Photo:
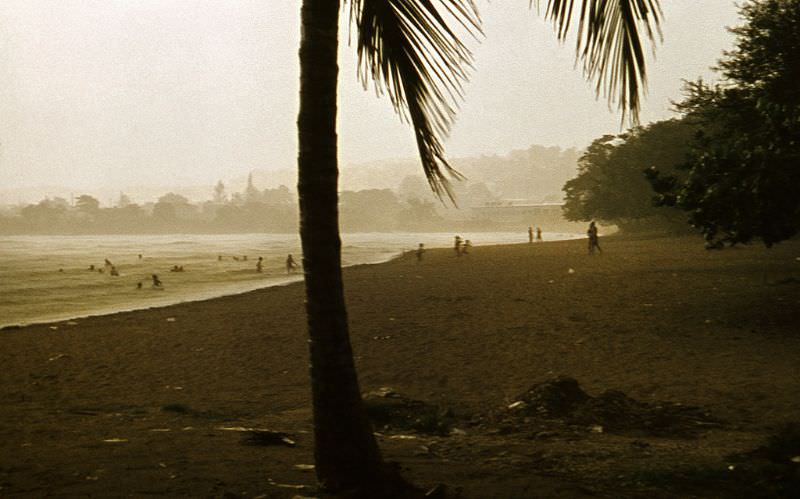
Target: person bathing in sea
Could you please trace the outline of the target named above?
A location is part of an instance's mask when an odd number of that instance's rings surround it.
[[[162,281],[160,280],[156,274],[152,274],[151,276],[152,282],[152,287],[155,288],[160,289],[164,289]]]
[[[296,262],[291,254],[289,254],[286,260],[286,266],[287,274],[295,273],[294,272],[295,270],[298,266]]]

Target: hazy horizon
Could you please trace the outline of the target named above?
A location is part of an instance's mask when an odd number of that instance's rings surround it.
[[[167,193],[179,194],[196,203],[211,200],[217,180],[223,182],[227,193],[243,192],[251,175],[255,187],[260,190],[286,186],[294,192],[296,184],[296,171],[294,167],[277,170],[254,169],[230,178],[220,178],[213,182],[177,185],[133,185],[83,188],[61,185],[46,185],[13,189],[0,189],[0,206],[12,206],[38,202],[45,199],[63,198],[68,201],[82,194],[88,194],[98,199],[102,207],[116,206],[122,193],[135,204],[153,203]],[[419,158],[410,157],[397,159],[377,160],[341,166],[339,183],[340,191],[358,191],[368,189],[390,189],[397,192],[404,178],[408,176],[417,176],[421,182],[425,175],[418,166]],[[513,150],[500,154],[455,158],[450,158],[450,162],[465,178],[455,183],[456,188],[461,184],[493,182],[492,168],[500,163],[512,161],[520,156],[529,156],[533,150],[544,149],[555,150],[560,154],[578,157],[575,148],[563,149],[556,146],[548,147],[533,144],[526,148]],[[544,168],[551,169],[568,179],[577,171],[577,162],[573,161],[568,168],[563,161],[554,162],[544,157],[530,163],[531,168]],[[520,179],[519,183],[533,182],[539,184],[544,179]],[[436,200],[435,194],[426,188],[429,200]],[[550,194],[560,191],[561,185]]]
[[[142,0],[135,2],[26,1],[8,0],[0,4],[0,70],[7,76],[0,83],[0,184],[4,192],[51,186],[77,191],[129,189],[133,186],[165,187],[202,186],[246,176],[249,171],[294,169],[296,151],[295,126],[298,86],[299,2],[268,2],[244,0],[235,3]],[[481,44],[471,44],[477,60],[458,119],[446,146],[450,158],[510,153],[533,144],[582,148],[599,135],[619,132],[619,117],[574,67],[573,40],[560,47],[549,25],[524,5],[480,3],[486,37]],[[733,1],[697,2],[682,0],[664,3],[664,42],[657,45],[657,59],[649,58],[649,95],[642,104],[642,123],[671,117],[669,101],[680,97],[681,79],[713,78],[709,69],[733,41],[725,26],[738,24]],[[340,60],[340,158],[344,167],[384,160],[412,160],[416,154],[412,131],[395,116],[388,101],[362,88],[356,77],[356,56],[343,21]]]

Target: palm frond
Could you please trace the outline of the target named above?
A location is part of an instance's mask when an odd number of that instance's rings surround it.
[[[658,0],[582,0],[578,21],[578,31],[576,49],[577,57],[583,64],[584,72],[588,79],[596,81],[596,92],[607,96],[610,105],[617,101],[623,122],[628,112],[632,126],[637,124],[640,107],[640,95],[645,92],[647,78],[641,33],[642,28],[648,40],[652,43],[661,38],[660,25],[662,14]],[[576,0],[548,0],[545,16],[552,22],[559,38],[565,40],[572,23]],[[540,0],[530,0],[538,5]]]
[[[359,76],[366,88],[370,79],[374,81],[378,91],[387,93],[397,113],[412,124],[423,168],[431,188],[441,199],[445,193],[454,201],[448,177],[462,178],[460,174],[446,161],[442,140],[448,135],[459,102],[463,95],[463,84],[468,78],[467,69],[471,66],[472,55],[451,26],[455,21],[469,35],[476,37],[481,33],[478,12],[472,0],[351,0],[351,23],[356,25],[359,63]]]

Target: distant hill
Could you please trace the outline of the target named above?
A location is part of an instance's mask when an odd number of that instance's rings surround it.
[[[533,145],[526,149],[512,151],[504,155],[498,155],[458,158],[451,159],[449,163],[466,177],[465,186],[482,183],[499,199],[524,199],[537,202],[557,202],[563,199],[562,188],[565,182],[577,175],[577,162],[581,152],[573,148],[548,147]],[[423,178],[421,166],[418,159],[395,159],[343,165],[340,174],[340,190],[391,189],[397,192],[406,177]],[[281,184],[291,186],[295,184],[296,175],[293,169],[275,171],[255,170],[253,182],[260,187],[276,187]],[[235,179],[235,185],[245,185],[246,177]],[[425,198],[433,199],[432,194],[424,194]]]
[[[461,199],[477,184],[483,184],[493,196],[499,199],[523,199],[535,202],[560,201],[563,197],[561,189],[565,182],[576,175],[579,151],[573,148],[566,149],[533,145],[526,149],[515,150],[503,155],[456,158],[450,160],[451,164],[466,177],[466,181],[455,186]],[[89,189],[66,186],[45,186],[11,189],[0,189],[0,204],[34,203],[46,197],[59,197],[69,200],[70,195],[89,194],[99,199],[104,206],[112,206],[122,191],[136,203],[152,202],[165,193],[172,192],[182,195],[195,203],[212,199],[214,185],[184,186],[133,186],[101,187]],[[413,183],[415,195],[422,199],[434,200],[434,196],[423,188],[425,184],[419,159],[396,159],[342,165],[340,177],[341,190],[388,189],[402,191],[401,184],[407,187]],[[260,189],[287,186],[293,191],[296,184],[296,171],[292,168],[270,170],[253,168],[253,183]],[[247,184],[247,174],[230,178],[220,171],[220,177],[228,193],[242,192]],[[470,199],[463,199],[468,205]]]

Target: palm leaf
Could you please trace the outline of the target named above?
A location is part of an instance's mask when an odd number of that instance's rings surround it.
[[[359,76],[366,88],[370,79],[374,81],[378,91],[387,93],[400,118],[412,123],[423,168],[431,188],[441,198],[445,193],[454,201],[447,174],[455,178],[463,178],[446,160],[442,141],[448,134],[459,102],[463,95],[463,86],[473,56],[450,25],[457,22],[465,32],[474,37],[480,33],[480,20],[473,0],[351,0],[351,22],[356,25],[359,63]]]
[[[637,124],[640,107],[640,94],[645,91],[646,79],[645,60],[640,32],[642,28],[650,42],[655,42],[656,35],[661,38],[660,28],[661,10],[658,0],[583,0],[578,18],[578,32],[576,50],[578,59],[583,62],[584,74],[591,80],[596,80],[596,93],[606,95],[611,105],[616,100],[624,122],[627,112],[633,125]],[[573,20],[574,0],[548,0],[545,16],[552,21],[559,38],[565,40]],[[539,0],[530,1],[538,6]]]

